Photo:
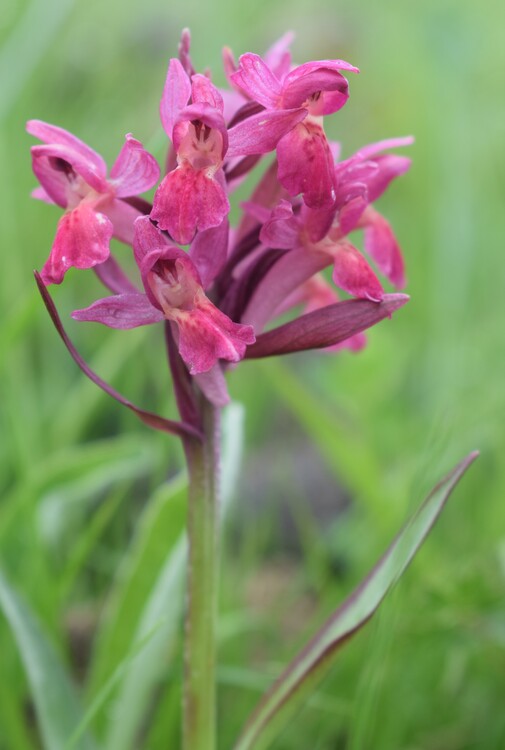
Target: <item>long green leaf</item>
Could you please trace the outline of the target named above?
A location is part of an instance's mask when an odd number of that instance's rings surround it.
[[[56,653],[32,613],[0,572],[0,605],[10,626],[18,647],[30,685],[45,749],[48,750],[63,750],[69,737],[80,721],[82,713],[74,687]],[[76,748],[80,750],[92,750],[97,746],[89,736],[83,736]]]
[[[291,663],[265,695],[247,722],[234,750],[260,750],[267,747],[333,663],[337,650],[369,621],[390,589],[406,568],[434,524],[454,487],[478,454],[472,453],[454,468],[434,489],[418,510],[412,517],[368,576],[329,619],[318,633]]]

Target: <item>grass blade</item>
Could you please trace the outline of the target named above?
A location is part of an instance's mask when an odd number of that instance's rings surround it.
[[[63,750],[69,737],[80,721],[82,713],[74,687],[52,646],[47,639],[32,613],[0,572],[0,604],[16,640],[32,692],[44,746],[48,750]],[[79,750],[92,750],[97,746],[89,736],[83,736],[75,747]]]
[[[315,685],[324,675],[333,662],[337,650],[369,621],[388,592],[409,564],[435,522],[454,487],[478,454],[472,453],[455,467],[434,489],[412,517],[368,576],[329,619],[318,633],[291,663],[266,694],[246,724],[242,734],[233,750],[259,750],[268,746],[303,700],[313,691]]]

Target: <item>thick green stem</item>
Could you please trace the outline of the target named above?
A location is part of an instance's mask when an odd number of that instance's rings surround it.
[[[188,599],[185,635],[185,671],[183,717],[183,750],[215,750],[216,740],[215,638],[219,560],[218,547],[219,515],[218,498],[219,446],[220,441],[219,420],[219,411],[206,401],[202,401],[203,442],[192,441],[186,445],[189,470],[188,537],[189,545],[188,570]]]

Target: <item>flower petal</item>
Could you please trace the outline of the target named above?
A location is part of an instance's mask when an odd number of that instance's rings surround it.
[[[357,152],[356,156],[358,156],[362,159],[372,159],[377,155],[386,150],[412,145],[415,140],[413,136],[407,136],[401,137],[387,139],[364,146]]]
[[[108,193],[111,189],[104,176],[98,173],[94,165],[87,160],[79,153],[66,146],[65,145],[47,145],[33,146],[31,150],[33,171],[42,186],[51,199],[60,206],[66,208],[73,199],[77,201],[84,197],[88,186],[99,193]]]
[[[173,129],[173,145],[178,152],[182,141],[187,132],[187,125],[193,121],[197,120],[201,122],[209,128],[216,131],[220,134],[222,142],[220,158],[224,158],[228,148],[228,133],[222,113],[207,102],[200,102],[188,106],[180,111]],[[181,125],[186,127],[177,127]]]
[[[200,74],[194,74],[191,79],[192,101],[195,104],[204,102],[209,104],[223,114],[224,106],[223,99],[220,92],[212,83],[207,76]]]
[[[137,195],[150,189],[158,180],[160,176],[160,169],[154,157],[145,150],[141,142],[135,139],[131,134],[127,134],[125,142],[112,168],[110,173],[115,189],[115,194],[118,198]]]
[[[73,211],[65,213],[59,222],[56,235],[50,255],[42,270],[41,275],[45,284],[55,283],[60,284],[67,270],[71,267],[83,269],[90,268],[105,261],[109,256],[110,252],[109,245],[113,230],[112,222],[103,214],[95,212],[92,206],[83,202]]]
[[[93,304],[86,308],[74,311],[72,315],[73,320],[83,321],[98,322],[115,329],[126,330],[149,324],[159,322],[165,319],[163,313],[152,305],[145,294],[139,293],[125,293],[97,300]]]
[[[54,201],[47,193],[44,188],[39,186],[34,189],[30,194],[33,198],[44,202],[49,204],[54,205]]]
[[[381,284],[364,258],[354,246],[346,242],[338,242],[336,247],[334,267],[332,277],[334,282],[337,286],[355,297],[365,298],[377,303],[383,299],[384,293]]]
[[[285,110],[263,111],[240,122],[228,131],[229,141],[227,157],[242,155],[270,153],[276,147],[280,139],[288,133],[307,116],[307,110],[303,108]]]
[[[288,75],[284,83],[282,98],[282,105],[289,108],[300,106],[309,99],[309,109],[311,114],[317,116],[332,114],[344,106],[349,96],[348,89],[348,81],[338,70],[320,67],[312,69],[303,75],[298,76]]]
[[[134,240],[133,244],[135,259],[141,271],[151,270],[152,266],[160,259],[165,258],[175,259],[179,257],[187,258],[186,254],[172,243],[168,239],[154,224],[148,216],[141,216],[135,221],[134,228]]]
[[[161,229],[167,230],[175,241],[181,244],[187,244],[192,241],[197,230],[203,231],[212,227],[219,226],[230,210],[228,199],[225,191],[217,179],[206,175],[204,170],[195,170],[189,165],[183,164],[166,176],[158,188],[154,198],[153,209],[151,216],[159,225]]]
[[[111,254],[107,260],[93,267],[97,276],[100,280],[113,294],[134,293],[138,293],[138,289],[130,280],[112,254]]]
[[[374,162],[378,167],[377,171],[366,181],[369,201],[373,202],[379,198],[387,188],[393,179],[408,171],[411,165],[411,159],[407,157],[401,156],[394,154],[388,154],[374,158]]]
[[[160,104],[160,116],[163,127],[168,136],[172,139],[173,128],[180,112],[186,105],[191,95],[191,85],[190,80],[181,63],[178,59],[172,58],[170,61],[161,101]]]
[[[282,36],[269,48],[265,54],[265,62],[279,80],[282,80],[289,71],[291,66],[291,55],[289,48],[294,38],[294,32],[288,31]]]
[[[290,195],[294,196],[302,193],[304,202],[311,208],[320,208],[331,205],[334,201],[336,187],[333,160],[323,128],[311,120],[300,123],[279,141],[277,148],[277,155],[279,164],[278,179]]]
[[[379,269],[397,289],[403,288],[406,282],[403,257],[397,241],[389,222],[377,212],[369,207],[363,217],[364,233],[364,249],[376,263]]]
[[[366,185],[353,185],[353,190],[346,196],[346,200],[344,204],[339,210],[338,216],[340,233],[344,236],[351,232],[357,225],[369,202]]]
[[[67,131],[61,128],[39,120],[28,120],[26,127],[26,131],[48,145],[59,145],[70,149],[80,156],[81,160],[87,162],[97,175],[105,178],[107,170],[105,162],[101,156],[82,141]]]
[[[275,208],[272,212],[270,217],[264,223],[260,233],[260,239],[262,243],[268,247],[287,249],[292,249],[300,244],[299,240],[300,230],[297,220],[293,214],[293,210],[291,205],[288,201],[282,200]]]
[[[304,233],[311,242],[316,243],[323,239],[328,233],[332,226],[336,214],[337,208],[336,204],[330,205],[320,208],[310,208],[305,204],[301,206],[300,217],[300,223],[303,227]]]
[[[253,100],[258,102],[268,108],[276,108],[282,90],[280,82],[260,56],[252,53],[246,53],[239,58],[239,66],[237,71],[230,76],[233,83],[238,86],[250,96]]]
[[[189,255],[197,269],[204,289],[210,286],[222,268],[227,258],[229,227],[229,221],[225,218],[219,226],[198,232],[191,245]]]
[[[208,300],[205,297],[205,302],[189,312],[182,312],[174,319],[179,328],[179,352],[193,375],[206,372],[212,368],[219,359],[236,362],[243,358],[247,346],[256,340],[251,326],[234,323]]]
[[[137,218],[142,215],[138,209],[122,200],[118,199],[114,199],[105,205],[101,210],[113,223],[113,236],[125,244],[132,245],[134,233],[134,223]]]

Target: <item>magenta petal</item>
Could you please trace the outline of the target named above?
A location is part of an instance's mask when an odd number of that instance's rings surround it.
[[[307,111],[304,107],[298,109],[263,111],[244,120],[230,129],[228,133],[229,138],[228,157],[252,154],[264,154],[273,150],[277,145],[280,139],[288,133],[299,123],[307,117]]]
[[[60,284],[67,270],[71,267],[83,269],[90,268],[106,260],[110,253],[109,244],[113,229],[112,224],[108,218],[102,214],[96,212],[89,204],[82,203],[72,211],[65,213],[59,221],[56,235],[49,258],[43,268],[41,274],[45,284],[55,283]]]
[[[82,141],[67,131],[59,127],[44,122],[39,120],[31,120],[27,122],[26,128],[27,132],[39,139],[44,143],[51,145],[59,145],[70,149],[80,156],[82,160],[88,162],[94,169],[97,174],[105,178],[107,170],[106,165],[102,157]]]
[[[296,80],[307,77],[309,75],[317,74],[321,71],[332,71],[337,72],[343,70],[345,71],[359,73],[359,69],[355,66],[343,60],[339,59],[329,60],[331,59],[323,59],[325,60],[311,61],[303,64],[293,69],[286,77],[283,83],[285,89],[291,85]]]
[[[220,92],[212,83],[207,76],[200,74],[196,74],[191,77],[192,100],[194,104],[205,102],[222,113],[223,113],[224,106],[223,99]]]
[[[214,280],[222,268],[227,258],[229,229],[229,221],[225,218],[219,226],[198,232],[190,247],[190,257],[197,269],[201,280],[202,287],[206,289]]]
[[[160,116],[163,127],[168,136],[172,139],[173,128],[180,112],[186,105],[191,95],[191,84],[188,76],[181,63],[178,59],[172,58],[170,61],[161,101],[160,104]]]
[[[266,64],[279,80],[282,80],[289,72],[291,65],[291,56],[289,48],[294,38],[294,32],[288,31],[275,42],[267,51],[264,59]]]
[[[134,293],[138,293],[138,289],[130,280],[112,254],[111,254],[107,260],[95,266],[94,271],[99,279],[113,294]]]
[[[99,322],[111,328],[125,330],[162,321],[164,317],[163,313],[152,305],[144,293],[125,293],[98,300],[88,307],[84,309],[77,310],[72,313],[72,319],[81,321]]]
[[[365,250],[375,262],[380,270],[397,289],[403,288],[405,284],[405,276],[404,263],[401,251],[392,229],[388,221],[374,210],[368,209],[365,218],[364,246]]]
[[[53,199],[48,195],[44,188],[39,186],[34,189],[30,194],[33,198],[44,202],[53,205],[54,203]]]
[[[212,368],[220,358],[236,363],[243,358],[247,345],[253,343],[255,339],[253,329],[247,325],[236,324],[209,302],[204,305],[186,313],[180,313],[176,320],[179,330],[179,352],[189,368],[191,375],[206,372]]]
[[[339,212],[339,225],[342,235],[346,235],[356,227],[369,202],[367,192],[365,186],[361,186],[355,190],[355,194],[350,196],[342,207]]]
[[[310,208],[320,208],[331,205],[334,201],[336,188],[333,161],[323,128],[310,120],[299,124],[278,142],[277,149],[277,155],[279,164],[278,173],[279,181],[292,197],[302,192],[304,201]]]
[[[68,207],[70,197],[75,195],[79,200],[82,196],[82,182],[80,178],[89,186],[99,193],[109,193],[110,188],[104,176],[100,174],[92,163],[83,158],[81,154],[65,146],[58,145],[49,145],[33,146],[31,150],[33,170],[40,183],[52,200],[62,207]]]
[[[222,113],[206,102],[200,102],[188,106],[180,111],[174,126],[173,135],[172,139],[176,150],[179,151],[182,139],[187,131],[187,127],[177,127],[180,125],[184,126],[186,123],[197,120],[220,133],[222,141],[221,158],[224,158],[228,148],[228,133]]]
[[[272,212],[270,218],[265,221],[260,233],[260,239],[262,243],[268,247],[284,249],[291,249],[299,244],[300,229],[297,220],[293,214],[292,206],[289,202],[283,200],[279,204]]]
[[[154,198],[153,208],[151,216],[159,224],[160,228],[168,231],[175,241],[181,244],[187,244],[192,241],[197,230],[202,231],[209,228],[219,226],[230,210],[228,199],[225,190],[214,177],[208,177],[203,170],[195,170],[189,165],[183,164],[166,176],[158,188]]]
[[[246,202],[246,211],[243,215],[235,234],[235,244],[239,242],[256,224],[255,214],[249,214],[249,205],[254,204],[272,209],[279,200],[285,193],[277,178],[277,162],[273,161],[267,169],[258,183],[251,196],[250,200]],[[260,224],[266,219],[260,217]]]
[[[103,207],[102,212],[112,221],[113,227],[113,236],[125,244],[131,245],[133,241],[134,231],[134,223],[137,218],[142,215],[136,208],[122,200],[118,199],[113,199]]]
[[[328,233],[332,226],[338,206],[334,204],[321,208],[310,208],[305,205],[302,206],[300,214],[300,222],[303,227],[306,236],[311,242],[316,243],[323,239]]]
[[[364,298],[377,302],[383,300],[384,294],[381,284],[366,261],[356,248],[347,242],[340,242],[336,247],[334,267],[332,277],[337,286],[355,297]]]
[[[257,337],[256,343],[247,348],[245,358],[258,358],[318,348],[324,348],[338,344],[383,320],[405,304],[409,299],[408,295],[398,294],[385,295],[382,302],[377,303],[361,299],[343,301],[309,313]]]
[[[369,202],[373,202],[381,196],[392,180],[408,171],[411,165],[411,160],[410,158],[392,154],[377,157],[374,161],[378,168],[376,172],[366,181],[368,193]]]
[[[313,94],[318,93],[318,98],[309,102],[309,107],[311,114],[318,116],[330,114],[339,110],[346,102],[348,98],[348,83],[345,77],[336,70],[321,68],[312,70],[305,75],[291,78],[287,76],[283,86],[282,105],[289,108],[300,106],[310,98]]]
[[[404,137],[400,137],[387,139],[364,146],[357,152],[355,156],[364,159],[372,159],[377,155],[386,150],[411,145],[414,143],[414,136],[406,136]]]
[[[160,176],[160,169],[154,157],[145,150],[141,142],[135,139],[131,134],[127,134],[125,142],[111,170],[111,176],[115,190],[115,194],[118,198],[137,195],[150,189],[158,180]]]
[[[246,53],[239,58],[239,66],[237,71],[230,76],[233,83],[238,86],[244,91],[255,101],[268,108],[272,108],[276,107],[282,90],[280,82],[260,56],[252,53]]]
[[[157,261],[163,258],[175,259],[180,257],[184,258],[189,262],[186,253],[169,241],[165,235],[155,226],[148,216],[142,216],[135,221],[134,230],[134,240],[133,244],[135,259],[137,264],[144,276]]]

